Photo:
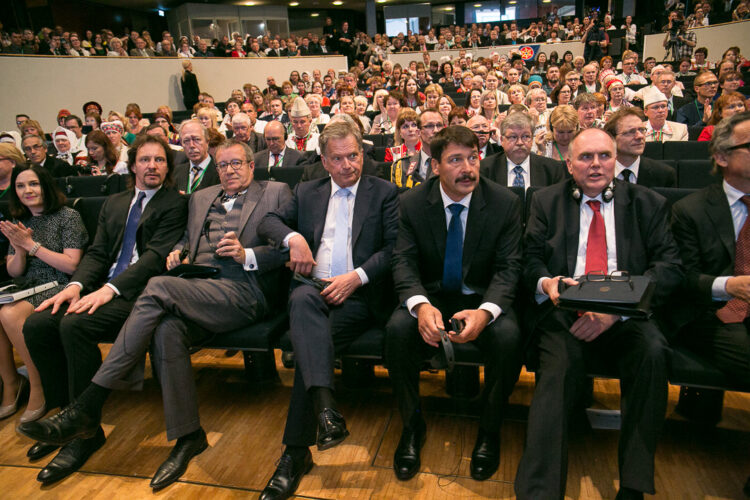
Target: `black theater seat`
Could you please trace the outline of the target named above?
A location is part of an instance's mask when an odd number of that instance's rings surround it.
[[[709,141],[668,141],[663,144],[663,158],[681,160],[685,159],[694,160],[706,160],[710,159],[709,150]]]

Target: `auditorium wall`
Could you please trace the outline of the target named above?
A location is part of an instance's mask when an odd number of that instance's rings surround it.
[[[718,61],[726,49],[731,46],[738,46],[743,54],[750,54],[750,21],[742,21],[692,29],[696,32],[697,42],[696,47],[706,47],[708,51],[708,60],[713,61]],[[665,51],[663,44],[666,34],[659,33],[644,36],[644,51],[643,58],[654,57],[659,61],[665,60]],[[669,53],[667,60],[673,59]]]
[[[39,121],[46,132],[50,132],[55,128],[57,112],[61,109],[67,109],[80,116],[82,104],[90,100],[99,101],[106,113],[112,110],[123,112],[128,103],[135,102],[139,104],[143,112],[154,112],[158,106],[166,104],[175,110],[184,109],[180,85],[182,58],[86,58],[31,56],[0,56],[0,71],[4,77],[3,90],[0,94],[0,130],[16,130],[15,114],[24,113]],[[210,93],[217,102],[225,101],[233,90],[248,82],[266,88],[266,76],[273,76],[278,84],[288,79],[291,70],[308,71],[319,68],[324,74],[330,67],[338,72],[347,68],[345,56],[328,56],[323,57],[271,58],[258,59],[252,58],[237,59],[231,58],[191,59],[201,90]]]

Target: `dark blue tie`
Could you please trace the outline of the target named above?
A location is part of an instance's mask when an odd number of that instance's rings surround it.
[[[453,203],[447,207],[451,213],[451,219],[448,228],[446,243],[443,276],[443,290],[447,292],[460,292],[462,280],[462,261],[463,239],[463,230],[460,215],[465,206],[457,203]]]
[[[122,247],[112,278],[115,278],[127,268],[131,261],[136,241],[136,235],[139,221],[142,214],[142,207],[143,201],[146,195],[145,192],[140,192],[133,207],[130,211],[126,224],[123,240]]]

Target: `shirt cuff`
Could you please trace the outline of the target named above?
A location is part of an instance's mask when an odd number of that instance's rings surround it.
[[[497,305],[489,302],[485,302],[480,305],[478,309],[487,311],[491,314],[492,318],[487,324],[490,324],[496,320],[502,313],[502,309]]]
[[[116,296],[120,296],[121,294],[117,288],[111,283],[105,283],[105,287],[106,286],[113,290]]]
[[[81,291],[84,287],[82,283],[81,282],[73,281],[74,282],[69,282],[65,287],[65,288],[75,285],[79,286],[79,287]]]
[[[282,242],[282,246],[286,248],[289,248],[289,240],[293,237],[300,234],[300,233],[293,231],[286,235]]]
[[[252,248],[244,248],[245,255],[245,259],[243,267],[244,271],[254,271],[258,270],[258,265],[257,261],[256,256]]]
[[[538,280],[536,290],[535,296],[535,300],[539,305],[549,299],[549,296],[543,291],[542,284],[543,281],[551,278],[543,277]]]
[[[360,267],[359,267],[354,270],[358,275],[361,281],[362,285],[365,285],[369,283],[369,279],[367,275],[364,270]]]
[[[726,290],[726,286],[729,276],[724,276],[715,278],[712,284],[711,290],[712,296],[713,301],[729,301],[732,297]]]
[[[412,316],[416,318],[418,316],[414,310],[416,306],[422,303],[430,303],[426,296],[421,295],[417,295],[407,299],[406,304],[407,309]]]

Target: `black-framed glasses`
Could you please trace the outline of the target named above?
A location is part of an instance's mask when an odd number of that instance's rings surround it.
[[[741,149],[750,149],[750,141],[745,143],[740,144],[727,148],[727,151],[731,151]]]
[[[607,281],[616,282],[628,282],[632,290],[634,287],[628,271],[620,270],[616,270],[608,275],[603,271],[590,271],[583,277],[586,279],[580,279],[579,289],[582,286],[584,281],[593,282],[603,282]]]
[[[695,86],[700,87],[712,85],[719,85],[719,81],[717,80],[713,81],[711,81],[705,82],[697,85]]]
[[[230,166],[236,173],[240,169],[245,162],[245,160],[234,159],[228,162],[224,162],[216,163],[216,170],[220,172],[226,171]]]

